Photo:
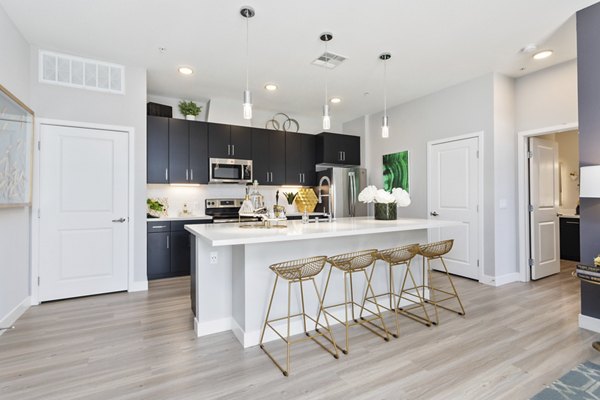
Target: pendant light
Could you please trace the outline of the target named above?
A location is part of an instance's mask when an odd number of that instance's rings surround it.
[[[328,32],[320,34],[320,40],[325,43],[325,99],[323,107],[323,117],[322,126],[323,130],[329,130],[331,126],[330,113],[328,97],[328,74],[327,70],[329,69],[328,64],[329,60],[328,47],[328,43],[333,37],[332,33]]]
[[[244,6],[240,9],[240,13],[246,20],[246,88],[243,94],[243,118],[248,120],[252,118],[252,102],[251,93],[249,89],[249,28],[248,30],[249,23],[249,19],[255,15],[255,12],[253,8],[249,6]]]
[[[387,114],[387,87],[386,83],[387,75],[387,60],[391,59],[391,54],[386,52],[387,53],[382,53],[379,57],[384,63],[384,114],[382,118],[382,128],[381,132],[382,138],[389,138],[389,122]]]

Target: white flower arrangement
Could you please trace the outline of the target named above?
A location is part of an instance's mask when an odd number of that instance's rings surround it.
[[[400,207],[407,207],[412,203],[409,194],[401,188],[394,188],[391,193],[386,191],[383,189],[377,189],[376,186],[371,185],[362,190],[358,196],[358,200],[364,203],[376,203],[389,204],[394,203]]]

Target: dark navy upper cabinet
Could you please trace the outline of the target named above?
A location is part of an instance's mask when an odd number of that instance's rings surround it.
[[[285,184],[291,185],[314,186],[316,183],[315,158],[316,137],[313,135],[294,133],[286,133],[285,154]]]
[[[356,136],[332,133],[330,132],[324,132],[317,135],[316,152],[316,162],[319,164],[346,165],[360,165],[360,137]]]
[[[148,116],[147,119],[147,183],[169,183],[169,118],[162,117]]]
[[[170,183],[208,183],[208,169],[207,146],[208,137],[206,123],[197,121],[189,121],[177,119],[169,119],[169,155]]]
[[[208,123],[209,147],[209,157],[214,158],[252,159],[252,129],[248,127],[212,123]]]
[[[286,150],[285,139],[285,133],[266,129],[252,128],[252,146],[253,178],[263,185],[281,185],[285,183],[285,154]]]

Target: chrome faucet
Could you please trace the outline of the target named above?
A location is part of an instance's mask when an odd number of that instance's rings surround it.
[[[318,201],[321,205],[323,201],[323,197],[327,197],[328,202],[327,206],[326,211],[324,206],[324,212],[330,223],[332,220],[332,210],[331,187],[331,179],[327,176],[322,176],[319,182],[318,191]],[[323,184],[326,183],[328,190],[324,195]]]

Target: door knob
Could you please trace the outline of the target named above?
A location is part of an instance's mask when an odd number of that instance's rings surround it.
[[[440,215],[435,211],[431,212],[430,211],[430,215],[435,217],[436,216]]]
[[[118,218],[120,219],[116,219],[112,220],[112,222],[117,223],[122,223],[126,221],[126,218]]]

